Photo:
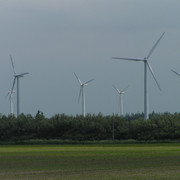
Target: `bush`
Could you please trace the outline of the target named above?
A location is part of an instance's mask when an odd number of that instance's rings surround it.
[[[92,115],[88,114],[85,118],[82,116],[68,116],[64,114],[58,114],[50,118],[45,118],[43,114],[38,114],[34,117],[30,115],[26,115],[22,114],[17,118],[14,116],[8,116],[0,115],[0,141],[15,141],[27,141],[36,139],[43,140],[51,140],[74,141],[93,141],[112,140],[114,131],[114,139],[118,141],[126,141],[129,139],[137,141],[145,141],[176,140],[180,139],[180,113],[170,114],[171,113],[157,114],[153,113],[148,121],[142,118],[142,114],[135,114],[127,115],[124,117],[116,115],[108,116],[104,116],[101,114],[96,115]]]

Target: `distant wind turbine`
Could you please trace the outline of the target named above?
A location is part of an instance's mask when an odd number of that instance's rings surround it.
[[[144,119],[148,119],[149,118],[148,107],[148,87],[147,83],[148,85],[147,76],[147,67],[148,67],[157,85],[160,90],[161,90],[160,86],[157,80],[156,79],[153,71],[152,68],[149,63],[148,60],[158,44],[164,35],[166,33],[164,32],[157,41],[152,48],[147,56],[148,57],[140,58],[128,58],[114,57],[111,58],[115,59],[126,60],[135,61],[139,61],[144,62]]]
[[[171,69],[172,72],[179,76],[180,76],[180,74],[175,71]]]
[[[12,90],[8,91],[7,97],[8,96],[9,96],[10,104],[10,115],[14,114],[13,113],[13,93],[15,93],[15,91],[10,91]]]
[[[81,82],[81,81],[76,74],[75,72],[74,74],[78,81],[80,85],[80,89],[79,93],[78,102],[79,104],[81,93],[82,95],[82,114],[85,118],[85,86],[89,85],[87,84],[94,80],[95,79],[92,79],[84,83]]]
[[[120,111],[120,115],[123,115],[123,95],[125,92],[125,91],[129,86],[126,87],[122,90],[121,91],[118,89],[113,85],[113,88],[116,90],[119,95],[119,99]]]
[[[19,92],[19,78],[24,77],[24,75],[30,74],[28,72],[19,74],[16,74],[13,61],[11,54],[10,56],[11,62],[14,74],[14,79],[12,87],[11,92],[13,92],[14,86],[17,79],[17,118],[19,115],[20,109],[19,104],[20,106]]]

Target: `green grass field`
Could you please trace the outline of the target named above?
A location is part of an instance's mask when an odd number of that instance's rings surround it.
[[[0,146],[0,179],[57,179],[70,180],[74,179],[87,180],[92,179],[94,180],[99,179],[103,180],[136,179],[174,179],[180,179],[180,144],[165,144],[143,145],[139,145],[134,145],[60,145],[18,146]]]

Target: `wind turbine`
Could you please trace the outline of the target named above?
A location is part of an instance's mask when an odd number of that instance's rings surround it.
[[[171,69],[172,72],[179,76],[180,76],[180,74],[175,71]]]
[[[10,106],[10,115],[14,114],[13,113],[13,98],[12,100],[13,96],[13,93],[15,93],[15,91],[10,91],[12,90],[8,91],[7,97],[9,94]]]
[[[157,41],[154,45],[149,52],[150,53],[146,56],[148,57],[140,58],[125,58],[117,57],[113,57],[113,59],[127,60],[134,61],[139,61],[144,62],[144,119],[148,119],[149,118],[148,107],[148,89],[147,72],[147,67],[148,67],[157,85],[160,90],[161,90],[160,86],[158,82],[155,77],[153,70],[148,61],[148,60],[158,44],[164,35],[166,33],[164,32]]]
[[[81,81],[75,73],[74,74],[78,81],[80,85],[80,89],[79,93],[78,102],[79,104],[80,97],[82,94],[82,114],[85,118],[85,86],[89,85],[87,84],[94,80],[95,79],[92,79],[84,83],[81,82]]]
[[[24,77],[24,75],[30,74],[28,72],[19,74],[16,74],[13,61],[11,54],[10,57],[11,61],[14,74],[14,79],[12,87],[11,92],[13,92],[14,86],[17,79],[17,118],[19,115],[20,109],[19,104],[20,106],[19,92],[19,78]]]
[[[126,87],[122,90],[121,91],[118,89],[113,85],[113,88],[116,90],[119,95],[119,99],[120,111],[120,115],[123,115],[123,95],[125,92],[125,91],[129,86]]]

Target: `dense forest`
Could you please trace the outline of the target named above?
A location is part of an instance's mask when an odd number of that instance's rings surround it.
[[[85,117],[77,115],[78,116],[70,116],[63,114],[58,114],[50,118],[46,118],[43,114],[40,113],[35,116],[22,114],[17,118],[14,116],[10,116],[0,115],[0,142],[13,141],[17,141],[39,139],[54,139],[65,140],[88,141],[111,140],[129,140],[129,139],[141,141],[162,140],[180,140],[180,113],[176,113],[172,114],[168,113],[159,114],[155,113],[150,114],[150,118],[147,120],[143,120],[143,114],[134,114],[122,116],[114,115],[108,116],[104,116],[100,113],[97,115],[91,115],[89,114]]]

